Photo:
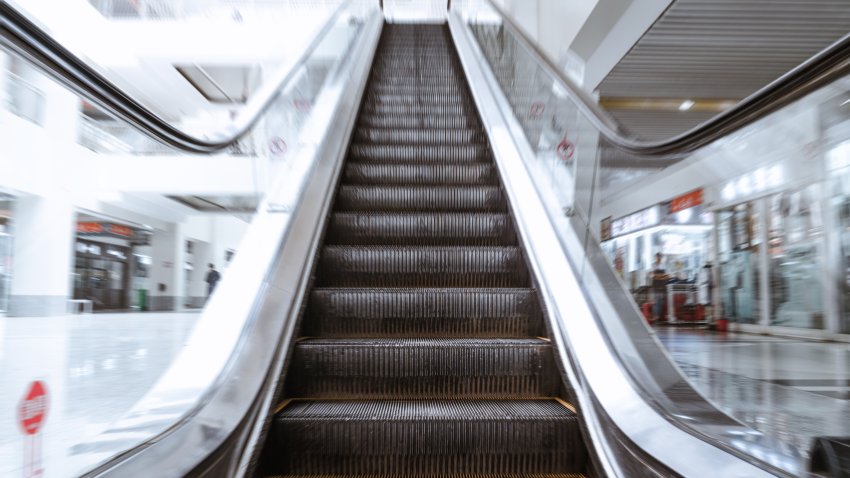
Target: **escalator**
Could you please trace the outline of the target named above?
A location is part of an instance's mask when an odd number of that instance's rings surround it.
[[[77,93],[161,142],[184,151],[207,154],[237,144],[280,145],[279,126],[296,117],[299,130],[287,136],[293,154],[268,160],[275,179],[257,210],[245,240],[205,313],[183,360],[179,360],[120,431],[144,429],[144,441],[115,441],[113,450],[92,445],[90,476],[790,476],[802,468],[760,433],[730,417],[699,395],[660,347],[600,249],[590,220],[602,148],[612,148],[640,158],[674,162],[706,148],[732,148],[747,142],[746,127],[850,72],[850,38],[706,124],[668,140],[649,143],[625,134],[588,94],[572,84],[496,6],[455,1],[446,25],[387,24],[376,3],[369,8],[344,1],[299,58],[276,73],[227,128],[197,137],[164,121],[50,39],[41,29],[0,1],[0,39]]]
[[[301,320],[300,335],[291,354],[282,395],[264,447],[261,474],[292,476],[432,476],[448,474],[466,476],[582,476],[588,473],[588,460],[578,420],[549,338],[541,308],[491,152],[446,26],[389,24],[384,27],[355,130],[320,250],[309,298]]]

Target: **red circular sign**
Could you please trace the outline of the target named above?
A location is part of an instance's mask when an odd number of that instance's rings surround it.
[[[571,159],[574,154],[575,150],[575,145],[565,138],[556,146],[556,152],[560,158],[564,161]]]
[[[280,137],[275,137],[269,140],[269,151],[274,155],[281,155],[285,154],[288,148],[286,142]]]
[[[533,118],[537,118],[541,116],[545,109],[545,104],[541,102],[536,102],[531,105],[529,112],[529,117]]]
[[[39,431],[43,424],[47,413],[48,405],[48,398],[46,385],[41,380],[36,380],[29,384],[27,391],[18,406],[18,414],[19,424],[24,433],[28,435],[34,435]]]

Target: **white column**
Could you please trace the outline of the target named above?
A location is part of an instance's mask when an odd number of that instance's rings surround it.
[[[14,208],[12,280],[8,316],[39,316],[62,315],[67,311],[67,301],[71,294],[71,269],[73,264],[74,232],[74,210],[69,200],[58,193],[49,197],[25,196],[16,199]]]
[[[820,195],[818,199],[822,205],[821,210],[821,222],[824,228],[822,243],[824,252],[817,258],[823,272],[822,276],[824,308],[824,327],[826,331],[833,333],[847,333],[848,331],[842,329],[845,281],[847,272],[845,268],[840,243],[841,239],[838,218],[839,214],[836,210],[840,202],[832,197],[833,179],[828,176],[819,189]]]
[[[178,310],[182,305],[185,293],[185,273],[184,269],[185,255],[185,240],[181,224],[170,224],[166,230],[155,230],[151,242],[151,253],[152,261],[150,279],[149,305],[151,311],[169,311]]]
[[[756,323],[766,326],[770,325],[772,319],[771,314],[772,305],[771,300],[770,280],[771,268],[769,253],[769,217],[770,211],[768,198],[762,198],[756,201],[756,207],[759,208],[759,256],[758,261],[760,268],[759,278],[760,282],[758,285],[760,289],[760,320]]]
[[[68,194],[67,173],[67,144],[76,140],[79,108],[79,98],[32,68],[23,68],[20,73],[23,79],[37,88],[44,97],[42,124],[53,140],[48,145],[33,145],[33,155],[27,158],[26,167],[33,173],[32,195],[20,196],[15,201],[13,224],[13,268],[9,315],[24,316],[60,315],[66,313],[67,301],[71,294],[71,271],[74,256],[75,214],[74,207]]]

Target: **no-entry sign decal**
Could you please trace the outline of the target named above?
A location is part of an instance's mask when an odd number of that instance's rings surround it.
[[[27,437],[24,442],[24,478],[41,477],[43,473],[41,466],[41,438],[39,433],[43,427],[48,411],[49,401],[48,390],[44,382],[40,380],[36,380],[29,383],[18,405],[17,411],[18,423],[21,430]]]

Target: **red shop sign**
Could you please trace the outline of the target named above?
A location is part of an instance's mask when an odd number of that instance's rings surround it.
[[[669,212],[673,213],[694,207],[703,204],[703,189],[700,188],[675,198],[670,202]]]
[[[90,234],[103,232],[103,228],[101,223],[95,222],[77,222],[77,233],[86,233]]]

